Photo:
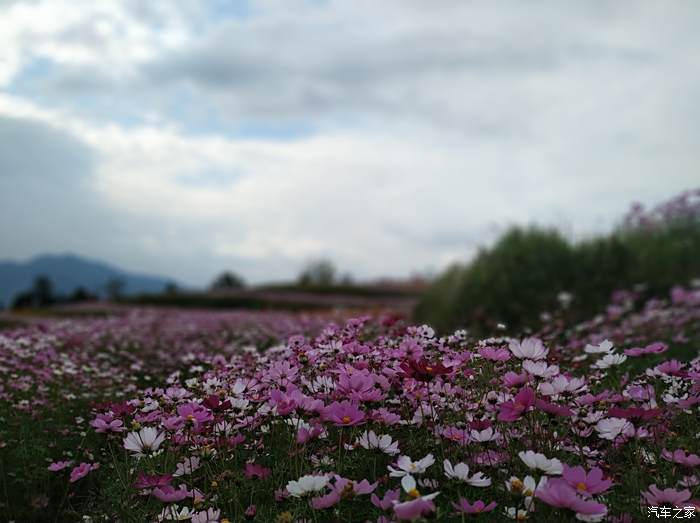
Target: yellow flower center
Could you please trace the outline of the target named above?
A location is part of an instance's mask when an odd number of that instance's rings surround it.
[[[408,496],[414,499],[420,497],[420,492],[416,489],[414,488],[408,492]]]
[[[433,371],[433,367],[429,366],[427,366],[426,369],[427,372],[431,372]]]
[[[577,490],[582,491],[586,491],[587,489],[586,484],[582,482],[578,482],[576,486]]]
[[[519,479],[514,479],[512,480],[511,481],[511,486],[512,490],[519,492],[522,491],[524,485],[523,484]]]
[[[347,416],[343,416],[342,421],[345,424],[349,424],[351,422],[351,418],[350,417],[346,415]]]

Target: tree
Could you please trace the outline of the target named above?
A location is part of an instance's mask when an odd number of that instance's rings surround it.
[[[245,287],[245,283],[242,277],[230,271],[225,271],[216,278],[212,283],[210,287],[212,291],[221,290],[226,290],[241,289]]]
[[[125,287],[125,283],[123,279],[116,277],[109,280],[105,286],[105,289],[110,300],[118,300],[122,295]]]
[[[326,286],[333,285],[336,281],[336,269],[332,262],[326,259],[320,259],[309,263],[300,274],[298,278],[298,281],[301,286]]]
[[[53,285],[49,277],[45,275],[39,275],[34,281],[32,293],[33,293],[33,306],[43,306],[51,304],[54,300],[53,293]]]

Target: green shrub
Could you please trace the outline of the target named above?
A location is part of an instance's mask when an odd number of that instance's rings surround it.
[[[561,308],[560,295],[565,291],[575,302],[566,314],[571,319],[582,319],[602,310],[615,290],[637,288],[651,296],[665,293],[675,284],[687,284],[690,280],[700,277],[700,201],[691,201],[691,196],[700,196],[698,192],[684,194],[648,212],[636,207],[611,234],[575,243],[569,242],[556,230],[533,227],[510,229],[491,249],[482,249],[470,264],[452,266],[432,284],[415,308],[415,320],[429,323],[442,330],[467,327],[479,334],[492,333],[498,323],[504,323],[509,331],[538,327],[542,313]]]

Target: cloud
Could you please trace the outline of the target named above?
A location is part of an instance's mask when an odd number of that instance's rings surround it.
[[[575,236],[609,229],[633,199],[652,203],[697,183],[696,167],[700,154],[699,73],[692,60],[700,47],[700,35],[692,29],[700,19],[697,4],[680,2],[671,9],[644,2],[603,4],[544,2],[540,4],[441,1],[435,2],[280,2],[264,0],[232,13],[198,2],[94,2],[69,10],[60,1],[11,4],[0,17],[0,41],[8,51],[0,63],[0,114],[12,139],[7,172],[16,179],[38,176],[35,189],[6,185],[9,193],[26,192],[19,202],[42,199],[54,179],[67,180],[59,199],[66,210],[43,235],[30,235],[38,220],[24,227],[21,240],[5,241],[14,233],[5,228],[0,239],[19,257],[52,248],[105,257],[132,269],[158,272],[199,284],[224,267],[241,270],[251,280],[292,277],[308,259],[328,255],[358,275],[405,274],[465,258],[511,223],[561,224]]]

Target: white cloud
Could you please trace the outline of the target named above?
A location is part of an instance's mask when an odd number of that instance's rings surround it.
[[[0,60],[0,115],[42,123],[82,141],[94,154],[94,169],[82,176],[104,212],[99,225],[110,229],[110,237],[97,235],[82,244],[71,237],[70,248],[95,256],[107,256],[127,267],[167,273],[187,281],[203,281],[228,264],[256,280],[292,276],[307,259],[326,254],[359,275],[402,274],[464,258],[512,222],[558,224],[578,235],[609,228],[633,199],[652,203],[697,183],[700,129],[696,99],[700,75],[692,60],[700,47],[700,36],[692,28],[700,19],[696,3],[676,3],[673,9],[642,2],[616,4],[546,3],[525,7],[522,3],[408,2],[255,2],[247,15],[225,18],[196,2],[148,2],[104,2],[81,4],[45,1],[11,4],[0,17],[0,45],[8,50]],[[278,140],[274,127],[302,129],[294,139]],[[46,248],[24,242],[12,254],[29,255]],[[44,72],[30,72],[38,58],[50,61]]]

